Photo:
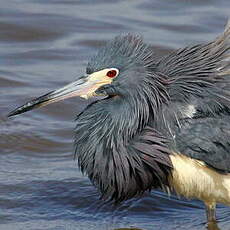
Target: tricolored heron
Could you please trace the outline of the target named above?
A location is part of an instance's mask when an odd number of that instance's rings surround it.
[[[133,197],[153,188],[160,188],[166,191],[173,191],[188,198],[196,198],[205,202],[209,222],[216,221],[215,210],[216,203],[230,204],[230,21],[223,34],[210,43],[197,45],[177,50],[157,61],[151,47],[142,41],[142,37],[130,35],[118,36],[99,51],[89,62],[84,76],[62,88],[48,93],[29,102],[11,112],[8,116],[11,116],[70,97],[78,96],[86,98],[102,95],[102,99],[90,104],[76,119],[75,139],[76,153],[81,170],[87,174],[94,185],[98,187],[104,199],[111,199],[119,202]]]

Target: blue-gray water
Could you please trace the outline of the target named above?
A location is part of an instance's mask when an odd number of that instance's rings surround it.
[[[17,106],[34,97],[38,96],[67,83],[84,73],[87,60],[101,46],[108,40],[121,33],[130,32],[142,34],[146,42],[151,43],[156,51],[156,56],[160,56],[172,50],[186,45],[209,41],[213,39],[222,31],[230,14],[230,0],[172,0],[168,1],[154,0],[21,0],[0,0],[0,157],[0,230],[22,230],[26,229],[59,230],[112,230],[116,228],[127,228],[131,227],[145,230],[176,229],[185,229],[194,230],[205,229],[205,215],[203,203],[196,201],[180,200],[157,191],[138,199],[134,199],[117,206],[99,200],[99,194],[86,177],[79,172],[76,161],[73,160],[73,132],[75,115],[85,107],[86,103],[83,99],[75,98],[24,114],[11,119],[6,119],[5,115]],[[220,205],[217,210],[220,230],[230,230],[230,208]]]

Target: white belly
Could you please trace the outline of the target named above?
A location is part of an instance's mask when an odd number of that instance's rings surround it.
[[[182,195],[188,198],[194,198],[199,199],[207,203],[222,203],[230,206],[230,173],[226,174],[222,174],[206,166],[204,162],[198,160],[192,159],[181,154],[176,154],[176,153],[170,156],[174,168],[171,175],[169,179],[170,185],[175,191],[178,195]]]

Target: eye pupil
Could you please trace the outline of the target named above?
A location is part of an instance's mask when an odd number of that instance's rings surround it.
[[[114,77],[117,75],[117,71],[115,70],[111,70],[107,72],[107,77],[113,78]]]

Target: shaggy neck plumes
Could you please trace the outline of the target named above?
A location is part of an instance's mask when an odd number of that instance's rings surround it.
[[[118,96],[113,98],[102,100],[91,105],[81,114],[77,117],[76,136],[76,152],[81,170],[87,174],[91,180],[100,190],[104,199],[110,198],[116,201],[121,201],[132,197],[154,187],[159,187],[164,188],[167,184],[167,178],[171,164],[166,146],[166,140],[158,133],[150,127],[146,126],[148,122],[150,110],[150,106],[149,101],[145,99],[137,100],[133,96],[128,100],[124,100]]]

